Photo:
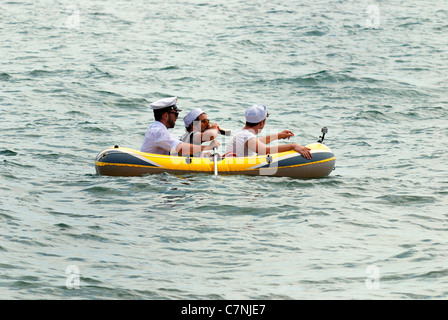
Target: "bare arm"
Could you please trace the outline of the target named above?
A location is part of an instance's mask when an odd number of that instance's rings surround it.
[[[207,141],[211,141],[215,139],[218,135],[218,129],[208,129],[201,133],[196,136],[199,136],[201,140],[200,142],[202,143]]]
[[[252,138],[246,142],[248,148],[256,152],[257,154],[261,155],[277,153],[293,150],[299,153],[307,159],[311,159],[312,156],[309,148],[302,146],[296,143],[286,144],[275,146],[270,147],[265,144],[256,138]]]
[[[212,150],[215,147],[219,148],[218,147],[220,146],[219,142],[215,141],[214,141],[207,146],[196,145],[187,143],[183,143],[178,144],[175,151],[183,155],[198,153],[202,151]]]
[[[269,136],[264,136],[266,137],[259,138],[259,141],[265,144],[268,144],[273,141],[279,139],[291,139],[289,138],[295,135],[290,131],[288,130],[283,130],[283,131],[277,134],[273,134]]]

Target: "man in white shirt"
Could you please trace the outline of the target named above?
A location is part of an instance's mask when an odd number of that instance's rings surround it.
[[[185,143],[167,130],[174,127],[179,114],[182,110],[178,109],[176,105],[177,101],[177,97],[171,97],[169,98],[165,98],[152,103],[150,105],[154,112],[155,122],[150,127],[146,134],[140,150],[142,152],[169,155],[170,152],[184,154],[190,154],[200,152],[204,150],[211,150],[215,147],[219,147],[219,142],[214,141],[207,146],[203,146]]]
[[[271,147],[267,145],[273,141],[279,139],[288,139],[295,134],[286,129],[279,133],[259,138],[256,135],[262,131],[265,125],[268,116],[267,107],[263,105],[253,105],[247,109],[245,113],[246,123],[245,127],[235,133],[226,149],[226,156],[244,157],[277,153],[294,150],[307,159],[311,159],[312,156],[309,148],[300,145],[296,143],[285,144]]]

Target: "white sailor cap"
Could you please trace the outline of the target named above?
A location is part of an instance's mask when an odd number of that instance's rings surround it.
[[[263,105],[253,105],[246,110],[245,115],[246,121],[250,123],[258,123],[262,121],[268,116],[267,107]]]
[[[185,127],[187,127],[188,128],[193,121],[202,114],[205,113],[202,109],[198,108],[196,108],[192,110],[184,117],[184,121]]]
[[[164,98],[154,102],[150,104],[151,108],[154,110],[158,110],[162,109],[169,108],[178,112],[180,112],[183,110],[178,109],[176,105],[178,98],[176,97],[171,97],[167,98]]]

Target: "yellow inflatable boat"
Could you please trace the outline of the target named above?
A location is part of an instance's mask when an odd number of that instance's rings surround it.
[[[229,175],[235,174],[244,175],[259,175],[301,178],[315,178],[328,176],[335,167],[335,156],[327,146],[321,143],[314,143],[306,146],[311,149],[312,158],[308,160],[295,151],[291,151],[275,154],[241,158],[232,157],[222,158],[206,158],[183,156],[169,156],[147,153],[117,146],[101,151],[95,159],[96,172],[101,175],[118,176],[137,176],[167,172],[174,174],[199,173],[215,173]]]

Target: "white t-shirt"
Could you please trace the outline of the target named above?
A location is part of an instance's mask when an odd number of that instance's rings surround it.
[[[245,145],[247,141],[251,139],[256,138],[256,135],[250,131],[246,129],[242,129],[242,130],[237,131],[227,146],[226,151],[226,153],[230,152],[231,153],[235,153],[237,157],[241,157],[256,156],[257,154],[256,152],[250,149]]]
[[[148,131],[146,132],[144,140],[140,150],[141,152],[152,153],[156,154],[169,155],[170,151],[174,151],[178,144],[182,142],[181,140],[169,132],[166,126],[162,123],[156,120],[150,127]]]

